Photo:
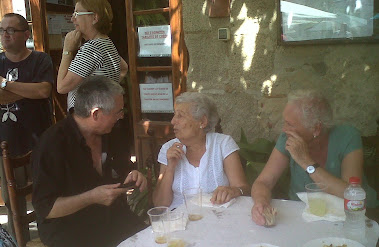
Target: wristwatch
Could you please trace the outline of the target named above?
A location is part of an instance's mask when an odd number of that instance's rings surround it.
[[[320,167],[320,165],[316,163],[312,165],[309,165],[306,169],[306,171],[309,175],[314,173],[316,169],[316,168]]]
[[[5,89],[6,85],[7,87],[7,83],[8,81],[4,78],[1,82],[1,86],[0,87],[1,89]]]

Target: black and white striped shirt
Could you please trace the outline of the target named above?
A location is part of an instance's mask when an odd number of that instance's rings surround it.
[[[115,81],[115,82],[119,82],[120,78],[120,57],[118,53],[116,48],[110,38],[97,38],[99,39],[90,40],[86,42],[83,46],[81,46],[77,54],[71,63],[68,70],[84,78],[95,75],[102,75],[107,77]],[[68,93],[67,102],[68,110],[73,107],[75,102],[77,89],[80,84],[77,87]]]

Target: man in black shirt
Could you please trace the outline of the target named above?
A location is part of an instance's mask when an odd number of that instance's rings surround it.
[[[93,247],[115,246],[123,240],[142,229],[144,225],[130,210],[127,204],[125,188],[118,188],[120,184],[135,181],[137,187],[141,191],[145,189],[147,184],[146,179],[137,169],[127,173],[127,166],[122,159],[123,155],[117,152],[117,143],[109,142],[109,135],[115,123],[123,117],[123,90],[120,85],[103,76],[93,76],[85,79],[78,89],[74,113],[50,128],[43,134],[33,153],[33,203],[37,216],[38,227],[41,240],[48,246]]]
[[[51,124],[51,118],[52,114],[50,100],[52,85],[54,81],[53,72],[53,65],[50,57],[46,53],[29,50],[26,46],[26,42],[30,35],[29,27],[25,18],[19,14],[9,13],[4,15],[0,25],[0,34],[1,42],[5,52],[0,53],[0,141],[7,141],[9,145],[10,156],[15,156],[24,154],[31,150],[38,138]],[[3,198],[7,207],[10,208],[6,181],[5,177],[1,178],[1,189]],[[26,179],[23,168],[16,170],[17,181],[22,183],[18,184],[23,185],[22,180]],[[9,209],[8,216],[8,229],[13,234],[13,226],[12,215]],[[3,172],[2,158],[0,156],[0,172]],[[23,206],[26,213],[26,203]],[[29,231],[24,228],[25,234]]]

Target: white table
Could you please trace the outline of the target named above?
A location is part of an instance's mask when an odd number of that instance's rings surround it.
[[[232,247],[236,246],[251,247],[255,244],[265,243],[282,247],[289,247],[300,246],[313,239],[329,237],[345,237],[343,231],[343,222],[337,222],[319,221],[307,223],[302,218],[302,213],[305,207],[304,203],[299,201],[273,200],[272,205],[279,210],[277,218],[277,226],[270,228],[266,228],[255,224],[251,218],[251,210],[253,203],[251,197],[239,197],[236,202],[228,208],[204,208],[204,219],[197,221],[189,221],[187,225],[187,229],[181,233],[190,247]],[[151,227],[149,227],[125,240],[117,247],[151,247],[155,246],[160,247],[165,247],[165,244],[161,245],[155,243],[152,232]],[[367,229],[367,247],[375,247],[379,236],[379,225],[374,221],[372,221],[372,226]],[[184,205],[175,210],[185,210]]]

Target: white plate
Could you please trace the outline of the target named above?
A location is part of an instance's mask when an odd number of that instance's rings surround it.
[[[332,244],[333,246],[333,247],[337,246],[341,246],[346,243],[347,247],[365,247],[362,244],[353,240],[342,238],[330,237],[332,238],[321,238],[312,240],[303,245],[303,247],[323,247],[323,245],[328,245]]]
[[[266,243],[258,243],[260,244],[256,244],[245,246],[248,247],[278,247],[278,246]]]

